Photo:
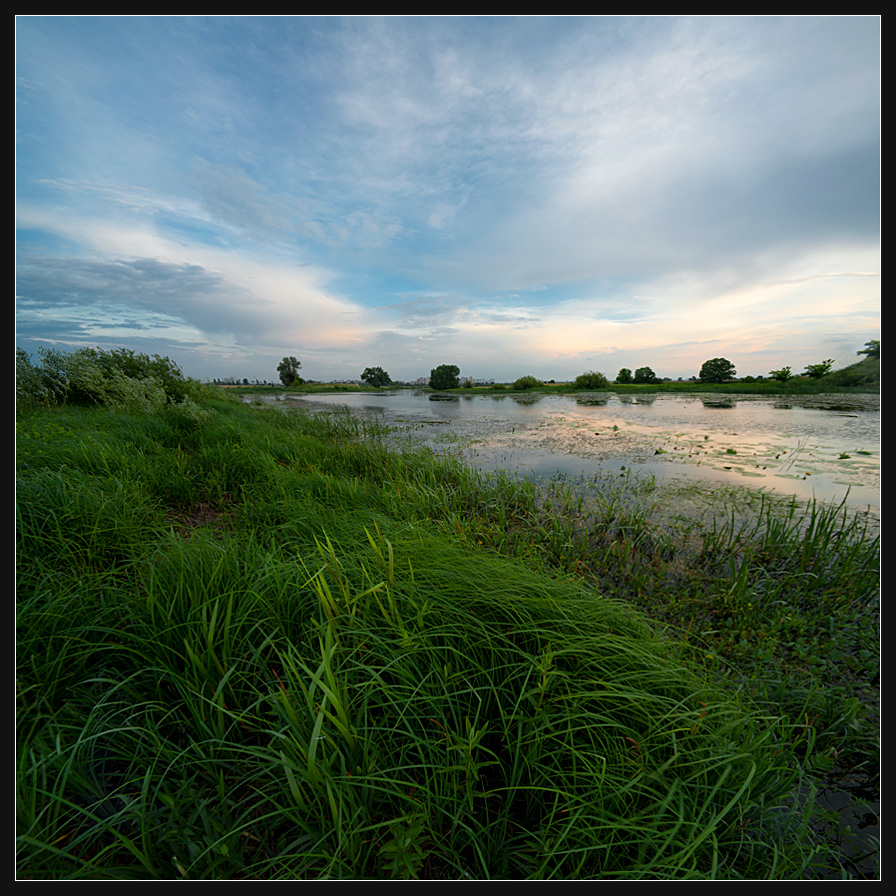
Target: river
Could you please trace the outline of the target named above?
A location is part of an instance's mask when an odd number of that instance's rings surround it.
[[[626,395],[599,393],[573,395],[509,394],[439,395],[422,391],[402,390],[378,393],[307,394],[286,397],[285,401],[318,408],[342,406],[395,428],[403,436],[427,444],[439,453],[454,454],[483,471],[499,470],[537,476],[565,475],[573,477],[631,472],[653,475],[658,481],[680,480],[759,487],[800,499],[843,502],[852,509],[878,519],[880,510],[880,401],[877,395],[760,396],[710,393]]]

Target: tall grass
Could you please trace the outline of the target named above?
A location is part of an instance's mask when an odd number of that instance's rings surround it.
[[[392,452],[382,432],[346,417],[289,415],[221,402],[193,420],[82,409],[31,412],[18,419],[18,871],[26,878],[676,878],[800,877],[827,855],[808,827],[811,804],[793,801],[809,762],[846,741],[764,700],[764,689],[739,694],[705,657],[706,631],[670,639],[672,620],[643,613],[692,578],[692,595],[727,586],[731,601],[748,557],[785,581],[835,582],[840,575],[867,576],[867,559],[849,538],[828,536],[828,561],[813,565],[785,531],[756,546],[746,531],[708,531],[693,565],[680,568],[675,538],[652,527],[646,508],[650,485],[619,492],[489,478],[421,451]],[[819,754],[821,733],[838,745]]]

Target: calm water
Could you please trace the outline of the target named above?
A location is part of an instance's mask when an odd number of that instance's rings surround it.
[[[399,391],[376,394],[304,395],[299,403],[309,407],[343,406],[396,427],[409,438],[424,442],[440,452],[457,455],[484,471],[501,469],[520,474],[590,476],[600,473],[632,471],[653,474],[658,479],[707,480],[734,485],[750,485],[805,499],[846,500],[849,506],[878,516],[880,503],[880,403],[877,395],[753,396],[686,395],[624,396],[597,393],[590,396],[461,396],[432,401],[430,392]]]

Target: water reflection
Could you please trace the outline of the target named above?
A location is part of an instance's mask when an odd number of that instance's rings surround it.
[[[585,393],[576,396],[576,404],[582,406],[605,406],[609,401],[609,396],[605,394],[591,394]]]
[[[300,396],[303,406],[321,408],[341,405],[396,426],[397,435],[424,442],[438,452],[457,455],[482,469],[548,475],[558,472],[589,476],[634,469],[661,478],[759,486],[804,499],[844,500],[852,507],[878,513],[880,481],[880,426],[879,395],[838,396],[672,395],[663,392],[638,397],[599,393],[566,396],[505,394],[442,395],[407,390],[390,393],[349,393]]]

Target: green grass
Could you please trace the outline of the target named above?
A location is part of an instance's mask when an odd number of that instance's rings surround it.
[[[205,403],[206,416],[131,415],[99,409],[59,409],[21,414],[17,420],[18,876],[33,879],[503,878],[614,879],[798,878],[837,864],[837,853],[812,833],[812,796],[795,800],[818,770],[839,765],[872,772],[874,725],[863,710],[876,676],[876,545],[839,512],[763,503],[751,523],[657,519],[662,496],[651,481],[537,483],[482,475],[423,451],[389,451],[388,434],[339,414],[301,415],[219,401]],[[741,646],[763,641],[757,654]]]

